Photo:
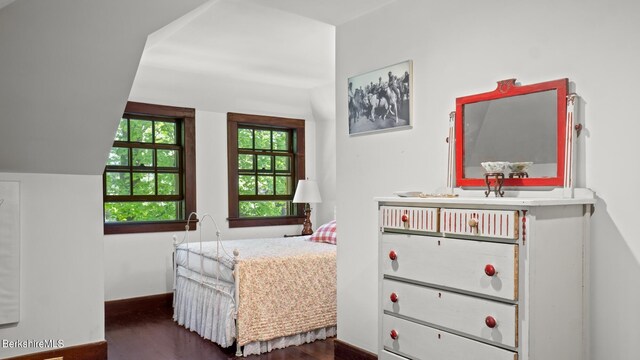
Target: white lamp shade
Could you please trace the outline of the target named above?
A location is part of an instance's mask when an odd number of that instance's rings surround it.
[[[322,201],[317,183],[312,180],[299,180],[293,200],[293,203],[321,203]]]

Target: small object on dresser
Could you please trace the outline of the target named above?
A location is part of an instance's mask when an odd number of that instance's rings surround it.
[[[422,192],[418,191],[397,191],[393,193],[393,194],[399,197],[420,197],[422,194]]]
[[[501,161],[491,161],[489,162],[482,162],[481,164],[483,168],[484,168],[486,173],[503,173],[508,169],[510,164],[509,162]]]
[[[532,162],[513,162],[509,164],[509,167],[511,172],[509,174],[509,178],[527,178],[529,177],[528,172],[528,168],[534,163]]]

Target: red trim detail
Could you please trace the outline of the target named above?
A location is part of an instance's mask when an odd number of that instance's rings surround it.
[[[523,215],[522,218],[522,231],[523,245],[526,241],[526,216],[527,210],[522,210]]]
[[[416,217],[415,215],[416,211],[414,210],[412,210],[412,215],[411,220],[412,224],[412,228],[416,228]]]
[[[433,212],[430,212],[429,217],[430,215],[430,219],[429,222],[430,226],[429,229],[432,229],[433,227]]]
[[[456,164],[456,186],[463,187],[486,187],[484,179],[476,178],[465,178],[463,171],[464,147],[464,127],[462,123],[464,105],[484,101],[521,95],[531,93],[552,90],[557,90],[557,170],[556,177],[542,178],[505,178],[502,186],[564,186],[564,181],[566,133],[568,82],[567,78],[523,86],[515,86],[515,78],[499,82],[497,87],[494,91],[456,98],[455,128]]]

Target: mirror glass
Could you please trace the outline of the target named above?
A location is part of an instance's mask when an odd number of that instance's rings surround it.
[[[464,177],[471,178],[483,178],[485,171],[480,163],[490,161],[525,162],[532,162],[527,171],[529,177],[549,178],[557,176],[557,133],[556,129],[557,105],[557,90],[552,90],[479,102],[468,104],[463,106],[464,118]]]
[[[514,79],[499,81],[495,90],[488,92],[456,98],[455,127],[455,186],[464,187],[486,187],[485,173],[504,173],[504,186],[556,187],[564,185],[567,104],[568,78],[521,86]],[[487,170],[480,164],[484,162],[528,163],[528,168],[517,170],[508,167],[501,170]]]

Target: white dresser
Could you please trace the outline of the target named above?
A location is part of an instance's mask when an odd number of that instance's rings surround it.
[[[466,360],[572,360],[587,359],[588,341],[587,313],[588,275],[588,247],[590,220],[594,200],[592,194],[581,199],[503,198],[379,198],[379,359]]]

